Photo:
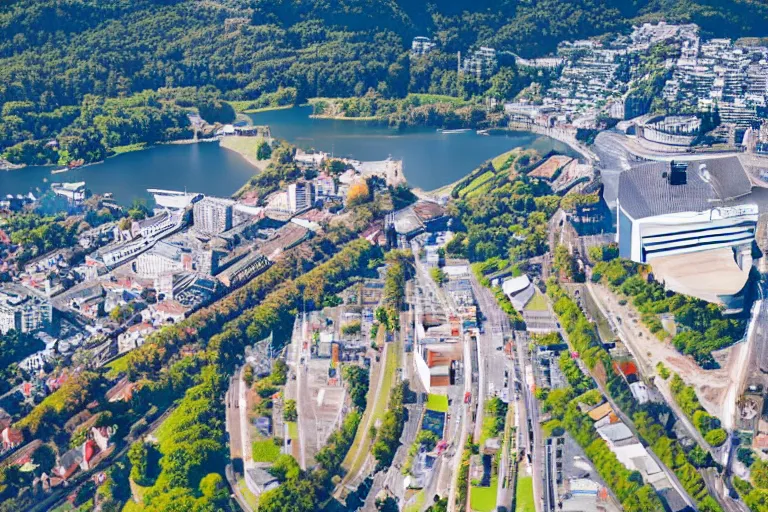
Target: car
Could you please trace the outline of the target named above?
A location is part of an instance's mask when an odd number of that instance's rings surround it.
[[[496,350],[499,351],[503,350],[503,346],[500,346],[496,347]]]

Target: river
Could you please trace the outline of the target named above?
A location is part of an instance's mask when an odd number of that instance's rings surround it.
[[[251,115],[254,124],[268,124],[274,137],[285,139],[305,149],[315,149],[360,160],[382,160],[390,157],[403,160],[404,173],[410,185],[426,190],[438,188],[460,179],[485,160],[516,147],[529,147],[544,153],[554,150],[573,155],[573,151],[564,144],[547,137],[525,132],[510,132],[506,135],[480,136],[473,131],[453,134],[440,133],[431,128],[409,128],[398,131],[377,123],[309,118],[310,107],[269,111]],[[165,145],[112,157],[103,162],[55,175],[50,174],[52,167],[31,167],[10,171],[0,171],[0,194],[33,192],[38,194],[54,181],[85,181],[88,188],[96,193],[112,192],[119,203],[128,204],[135,198],[147,198],[146,188],[156,188],[191,191],[223,196],[231,195],[254,174],[253,167],[237,154],[222,148],[216,142],[181,145]]]

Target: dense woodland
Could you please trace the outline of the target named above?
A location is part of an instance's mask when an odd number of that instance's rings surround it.
[[[0,6],[0,148],[11,162],[30,163],[104,159],[114,147],[189,137],[190,131],[183,109],[194,107],[216,119],[218,110],[206,100],[176,101],[180,89],[206,87],[205,95],[227,100],[252,102],[256,107],[289,101],[300,102],[311,97],[360,97],[373,89],[386,98],[404,98],[408,92],[454,95],[467,98],[490,92],[495,97],[511,98],[532,81],[548,78],[527,75],[515,68],[512,52],[528,57],[551,53],[560,41],[628,30],[632,22],[649,20],[692,21],[701,25],[706,36],[765,36],[768,6],[760,0],[575,0],[481,0],[470,2],[439,0],[424,3],[401,0],[296,1],[236,0],[205,2],[186,0],[16,0]],[[456,79],[456,51],[466,52],[484,43],[500,51],[498,76],[478,81],[472,78]],[[439,46],[426,57],[410,59],[408,54],[411,38],[417,35],[430,35]],[[44,144],[54,136],[62,136],[64,153]],[[164,89],[173,101],[147,93]]]

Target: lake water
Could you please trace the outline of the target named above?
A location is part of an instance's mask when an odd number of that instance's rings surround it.
[[[472,132],[445,134],[430,128],[411,128],[399,131],[380,124],[364,122],[311,119],[309,106],[265,112],[251,116],[255,124],[269,124],[274,137],[285,139],[305,149],[315,149],[361,160],[382,160],[391,157],[403,160],[404,173],[410,185],[427,190],[438,188],[460,179],[485,160],[516,147],[531,147],[543,153],[553,150],[573,155],[572,151],[565,145],[550,138],[525,132],[511,132],[506,135],[482,136]],[[104,162],[56,175],[50,175],[51,167],[32,167],[11,171],[0,171],[0,194],[34,192],[38,194],[53,181],[84,181],[94,193],[112,192],[119,203],[128,204],[135,198],[147,198],[146,188],[156,188],[193,191],[212,195],[229,196],[254,174],[253,168],[237,154],[219,147],[217,142],[183,145],[166,145],[113,157]]]

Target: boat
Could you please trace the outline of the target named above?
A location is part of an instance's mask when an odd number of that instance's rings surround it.
[[[445,129],[441,130],[441,133],[446,134],[463,133],[471,131],[471,129],[466,128],[464,129]]]
[[[62,168],[54,170],[51,171],[51,174],[58,174],[68,172],[70,169],[67,167],[63,167],[65,168]]]

